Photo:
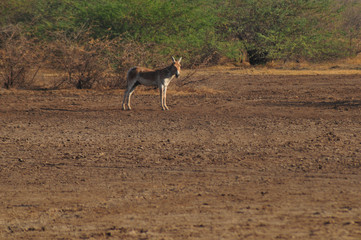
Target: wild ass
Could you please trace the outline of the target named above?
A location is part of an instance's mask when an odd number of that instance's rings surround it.
[[[180,73],[181,65],[180,63],[182,59],[181,57],[177,62],[172,56],[173,63],[169,66],[165,68],[156,70],[149,69],[141,67],[134,67],[129,70],[127,74],[127,89],[125,90],[124,97],[122,105],[122,109],[126,111],[126,104],[129,110],[131,109],[130,103],[130,99],[132,94],[137,86],[141,84],[147,86],[155,86],[159,88],[160,92],[160,98],[161,106],[162,110],[170,110],[167,106],[166,101],[167,88],[169,84],[174,77],[174,76],[179,77]]]

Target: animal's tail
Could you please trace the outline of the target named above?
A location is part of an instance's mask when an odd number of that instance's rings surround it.
[[[129,69],[127,73],[126,78],[127,86],[129,82],[129,81],[135,77],[136,75],[136,71],[137,67],[133,67]]]

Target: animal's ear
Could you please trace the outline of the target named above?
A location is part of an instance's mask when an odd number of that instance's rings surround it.
[[[172,56],[173,63],[177,62],[176,61],[174,57]]]
[[[182,59],[182,57],[180,57],[178,61],[180,63]]]

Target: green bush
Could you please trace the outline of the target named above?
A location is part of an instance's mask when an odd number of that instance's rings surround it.
[[[196,65],[213,55],[225,56],[234,61],[240,61],[246,51],[251,63],[261,63],[275,59],[304,59],[318,61],[341,57],[356,51],[352,51],[360,40],[360,25],[356,23],[360,15],[349,9],[361,9],[358,1],[330,0],[229,0],[224,1],[216,0],[132,0],[9,0],[0,2],[0,26],[22,23],[29,35],[50,42],[55,41],[53,32],[63,32],[71,36],[84,29],[90,29],[90,37],[96,39],[119,39],[125,43],[134,42],[144,46],[150,45],[154,47],[149,52],[166,57],[173,55],[183,56],[185,66]],[[348,12],[353,13],[354,18],[349,16]],[[157,64],[149,62],[150,66]]]
[[[239,41],[243,43],[248,52],[251,54],[250,58],[255,57],[266,58],[266,60],[279,59],[294,59],[305,58],[311,60],[320,60],[342,55],[342,45],[342,41],[337,33],[337,29],[329,25],[335,23],[338,18],[338,14],[337,9],[333,8],[334,0],[320,0],[316,1],[302,0],[247,0],[243,1],[229,0],[223,12],[228,20],[224,24],[222,33],[226,35],[235,42]],[[329,48],[334,45],[338,47]]]

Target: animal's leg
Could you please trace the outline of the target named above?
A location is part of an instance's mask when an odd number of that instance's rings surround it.
[[[134,92],[135,88],[140,84],[137,80],[133,85],[129,92],[128,97],[128,101],[127,106],[130,111],[131,109],[130,103],[131,101],[131,97]]]
[[[128,85],[126,91],[125,89],[124,97],[122,105],[122,110],[126,110],[126,104],[129,110],[131,109],[129,104],[131,92],[132,90],[133,89],[134,92],[134,89],[133,88],[136,88],[134,86],[136,82],[134,81],[128,81]]]
[[[125,107],[127,100],[127,96],[129,93],[129,92],[128,88],[127,88],[124,93],[124,96],[122,106],[122,110],[126,110],[126,107]]]
[[[127,106],[130,111],[131,109],[130,103],[131,101],[131,97],[134,92],[135,89],[137,85],[134,85],[132,89],[130,90],[128,100],[128,105]]]
[[[167,102],[167,86],[165,86],[164,89],[163,98],[164,96],[164,106],[166,110],[170,110],[169,109],[166,102]]]
[[[165,110],[164,103],[164,85],[161,84],[159,87],[160,93],[160,98],[161,106],[162,110]]]

